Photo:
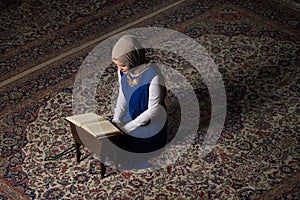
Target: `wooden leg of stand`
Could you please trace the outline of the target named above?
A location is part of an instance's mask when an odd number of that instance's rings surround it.
[[[81,155],[80,148],[81,144],[75,141],[76,155],[76,156],[77,163],[80,163],[80,159]]]
[[[101,164],[101,178],[103,179],[105,175],[106,169],[105,165],[102,163]]]

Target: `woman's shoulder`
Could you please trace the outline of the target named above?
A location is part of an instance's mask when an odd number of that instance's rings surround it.
[[[159,66],[157,64],[153,63],[152,62],[149,66],[148,70],[147,71],[147,78],[144,79],[146,80],[150,83],[160,84],[162,85],[166,84],[164,82],[164,77]]]
[[[148,63],[147,66],[148,64],[148,68],[147,72],[152,74],[155,75],[161,75],[161,70],[157,64],[155,63]]]
[[[132,77],[142,77],[147,79],[151,78],[150,79],[157,75],[161,76],[162,74],[160,69],[157,64],[153,63],[147,63],[142,65],[135,68],[134,68],[129,72]]]

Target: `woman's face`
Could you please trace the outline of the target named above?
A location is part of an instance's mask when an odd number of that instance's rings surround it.
[[[117,64],[118,70],[119,70],[123,72],[125,74],[127,74],[130,68],[127,66],[126,66],[122,63],[117,60],[113,60],[113,62],[116,66]]]

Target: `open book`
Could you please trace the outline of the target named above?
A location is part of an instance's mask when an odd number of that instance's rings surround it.
[[[109,136],[115,134],[120,133],[122,132],[109,121],[103,118],[103,117],[93,113],[85,113],[87,114],[83,114],[71,116],[66,118],[66,120],[87,131],[91,134],[97,137]]]

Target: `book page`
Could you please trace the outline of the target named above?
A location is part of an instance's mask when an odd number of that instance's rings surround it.
[[[95,122],[87,124],[85,124],[82,128],[86,130],[90,133],[94,135],[95,137],[99,137],[108,135],[120,132],[121,131],[117,128],[110,122],[106,120],[105,121]]]
[[[80,127],[86,124],[94,122],[103,121],[104,119],[103,117],[93,113],[85,113],[87,114],[83,114],[71,116],[66,118],[67,120]]]

